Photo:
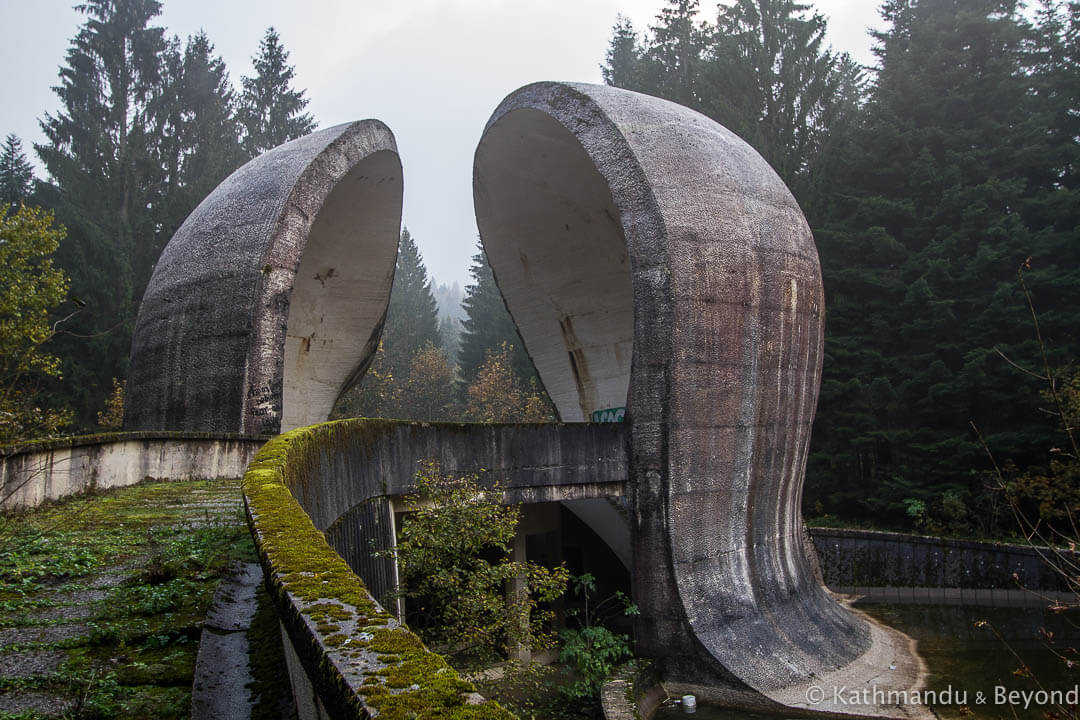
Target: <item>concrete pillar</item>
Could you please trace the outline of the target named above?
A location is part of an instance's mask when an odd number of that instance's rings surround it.
[[[527,578],[523,573],[510,580],[507,589],[507,602],[512,611],[516,610],[513,620],[514,628],[520,637],[527,637],[529,629],[529,617],[525,609],[525,604],[527,600],[528,587]],[[512,560],[517,563],[523,563],[527,562],[526,543],[526,535],[520,525],[514,537],[512,549]],[[528,644],[518,642],[510,647],[509,655],[510,659],[526,663],[531,662],[531,649]]]

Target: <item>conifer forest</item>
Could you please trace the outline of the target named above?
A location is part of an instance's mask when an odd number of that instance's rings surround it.
[[[1080,407],[1080,2],[1056,0],[883,0],[873,40],[874,63],[861,65],[826,41],[827,19],[812,3],[795,0],[733,0],[716,6],[696,0],[659,0],[655,20],[641,28],[620,16],[596,56],[607,84],[673,100],[714,119],[752,144],[791,188],[810,224],[820,256],[826,295],[824,375],[812,437],[803,506],[808,521],[971,537],[1004,537],[1015,532],[1010,497],[1036,514],[1080,513],[1080,465],[1070,431]],[[217,184],[252,157],[318,127],[281,37],[272,26],[253,38],[251,76],[231,77],[207,30],[181,40],[159,24],[158,0],[84,0],[81,25],[59,65],[54,104],[38,116],[45,140],[30,147],[6,131],[0,159],[0,445],[50,435],[117,429],[135,314],[160,252],[184,219]],[[362,381],[340,399],[334,414],[441,421],[546,422],[558,420],[508,313],[479,243],[465,285],[439,283],[441,268],[427,267],[410,230],[402,228],[394,283],[380,350]]]

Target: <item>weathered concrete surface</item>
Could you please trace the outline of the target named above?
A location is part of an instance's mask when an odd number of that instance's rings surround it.
[[[378,605],[368,589],[327,542],[332,533],[322,531],[361,502],[410,490],[418,460],[436,458],[451,472],[479,471],[483,467],[529,494],[542,482],[560,492],[611,490],[604,477],[589,479],[587,473],[594,463],[603,470],[624,457],[624,443],[608,428],[566,433],[581,440],[561,443],[559,426],[436,425],[353,419],[298,429],[273,440],[257,456],[244,479],[244,491],[250,527],[279,620],[297,713],[301,719],[361,717],[403,717],[416,707],[437,715],[448,715],[462,704],[485,704],[442,658],[430,653],[411,632]],[[478,714],[493,718],[510,717],[500,707],[489,705]],[[319,589],[303,588],[314,566],[318,566]],[[614,447],[613,459],[596,451]],[[539,446],[540,450],[530,455],[527,449]],[[313,502],[305,509],[302,498]]]
[[[409,423],[355,418],[302,429],[305,450],[282,466],[283,481],[291,494],[329,544],[361,579],[374,600],[391,587],[394,570],[391,559],[371,556],[372,550],[394,547],[393,515],[386,498],[405,496],[415,490],[414,477],[421,461],[435,461],[446,474],[479,473],[481,483],[501,485],[505,502],[555,502],[560,500],[620,496],[624,492],[627,469],[625,427],[613,424],[602,425]],[[286,593],[276,596],[293,691],[301,718],[330,717],[325,708],[345,702],[342,696],[359,690],[365,676],[349,661],[339,681],[325,682],[325,671],[344,657],[342,648],[327,642],[317,623],[307,617],[308,605]],[[249,495],[248,508],[258,545],[283,541],[261,535],[258,509],[253,509]],[[301,571],[267,566],[270,556],[264,556],[264,571],[272,584],[283,574]]]
[[[178,480],[240,478],[266,438],[223,434],[219,437],[198,434],[141,432],[72,438],[31,444],[0,452],[0,510],[34,507],[47,500],[55,500],[91,489],[105,489],[133,485],[148,478]]]
[[[316,462],[302,470],[289,489],[317,528],[325,532],[347,513],[370,500],[386,496],[405,496],[414,490],[414,477],[422,461],[436,461],[443,472],[450,474],[478,473],[482,483],[500,483],[508,503],[532,503],[616,496],[623,494],[627,469],[625,427],[613,424],[604,425],[415,423],[358,419],[331,423],[316,429],[327,446]]]
[[[250,648],[247,636],[257,611],[256,593],[262,581],[262,572],[258,563],[241,563],[237,562],[217,588],[201,634],[193,681],[191,713],[192,720],[240,720],[251,717],[254,703],[247,686],[254,682],[250,665]]]
[[[824,580],[829,587],[842,592],[852,587],[937,588],[997,589],[1012,590],[1024,588],[1030,591],[1071,592],[1068,579],[1054,568],[1054,564],[1074,568],[1080,560],[1077,553],[1043,547],[839,528],[811,528],[810,533],[821,560]]]
[[[402,176],[395,141],[388,127],[377,120],[364,120],[319,131],[282,145],[247,163],[219,185],[186,220],[163,251],[142,301],[133,338],[125,407],[125,429],[168,429],[219,432],[270,433],[326,419],[337,397],[363,374],[377,346],[392,280],[401,214]]]
[[[512,93],[492,115],[475,155],[474,196],[481,237],[500,288],[543,381],[564,420],[587,417],[596,410],[627,407],[636,600],[642,611],[636,630],[638,653],[659,658],[664,675],[685,681],[750,689],[782,705],[794,704],[821,677],[907,689],[921,684],[922,667],[907,641],[840,606],[815,579],[806,560],[799,512],[807,449],[820,380],[824,297],[816,249],[801,211],[783,183],[756,152],[725,128],[687,108],[647,96],[603,86],[539,82]],[[906,716],[910,708],[876,707],[870,714]],[[825,703],[814,710],[851,712]],[[892,663],[904,672],[879,673]]]

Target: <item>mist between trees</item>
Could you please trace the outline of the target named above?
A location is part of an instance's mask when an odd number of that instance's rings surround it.
[[[1019,369],[1039,368],[1041,349],[1015,272],[1023,263],[1055,382],[1072,393],[1080,341],[1080,200],[1076,191],[1080,129],[1080,3],[1046,0],[1024,10],[1014,0],[885,0],[874,39],[876,66],[863,68],[825,43],[826,20],[811,4],[784,0],[740,0],[702,9],[696,0],[671,0],[643,32],[618,19],[601,69],[606,83],[679,101],[713,118],[750,142],[792,188],[814,232],[824,275],[827,308],[824,377],[811,447],[804,508],[811,519],[963,535],[1001,536],[1015,527],[970,422],[977,423],[1012,487],[1036,514],[1051,506],[1080,512],[1080,499],[1063,478],[1075,477],[1076,458],[1061,450],[1064,418],[1043,400],[1044,381]],[[124,369],[135,310],[158,254],[181,221],[208,191],[245,159],[314,127],[277,34],[268,29],[256,53],[256,75],[234,87],[206,34],[180,41],[152,23],[161,6],[152,0],[95,1],[86,3],[86,21],[67,53],[56,90],[61,109],[41,119],[49,142],[35,148],[50,177],[33,185],[17,138],[9,137],[0,160],[0,189],[5,203],[45,205],[68,230],[54,258],[70,279],[70,299],[52,308],[56,319],[78,311],[44,350],[60,359],[61,377],[35,377],[40,407],[75,411],[71,432],[89,430]],[[451,288],[433,287],[412,239],[405,231],[380,355],[359,387],[344,396],[335,413],[426,419],[542,420],[555,418],[479,250],[460,310]]]

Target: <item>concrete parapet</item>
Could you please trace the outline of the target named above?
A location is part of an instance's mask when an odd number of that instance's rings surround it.
[[[1034,591],[1065,593],[1072,592],[1068,579],[1052,566],[1064,560],[1074,567],[1079,559],[1075,552],[1038,546],[945,538],[896,533],[838,528],[811,528],[810,533],[819,555],[824,579],[828,587],[845,592],[856,587],[891,587],[901,592],[906,588],[1002,589],[1009,590],[1024,588]],[[988,596],[971,594],[969,598],[982,604]],[[959,602],[960,594],[947,596],[950,603]]]
[[[266,441],[266,437],[222,434],[147,431],[127,433],[116,433],[41,441],[0,449],[0,509],[7,510],[34,507],[48,500],[56,500],[90,490],[129,486],[146,479],[186,480],[241,477],[257,451]]]
[[[477,704],[472,688],[377,603],[361,578],[327,542],[327,536],[347,540],[350,534],[331,529],[341,520],[378,518],[381,514],[363,509],[373,500],[410,493],[419,461],[434,460],[448,473],[481,472],[481,480],[500,481],[507,502],[614,496],[623,493],[625,473],[625,434],[618,425],[501,425],[408,423],[358,419],[326,423],[289,432],[271,441],[258,455],[243,480],[247,512],[267,582],[282,622],[297,703],[305,717],[366,717],[377,712],[388,717],[404,717],[408,708],[456,707],[454,718],[497,718],[510,716],[493,703]],[[357,562],[362,572],[376,565]],[[382,539],[387,547],[393,543],[392,533]]]

